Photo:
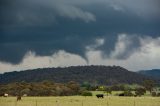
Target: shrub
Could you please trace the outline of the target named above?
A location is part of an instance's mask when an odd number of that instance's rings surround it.
[[[124,96],[133,96],[133,93],[129,90],[125,91],[124,92]]]
[[[155,97],[156,96],[156,92],[152,92],[152,96]]]
[[[157,93],[157,96],[160,97],[160,93]]]
[[[83,96],[92,96],[92,93],[88,91],[84,91],[80,94]]]

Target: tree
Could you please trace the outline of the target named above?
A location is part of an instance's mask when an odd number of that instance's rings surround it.
[[[119,91],[119,86],[117,85],[112,85],[111,88],[112,91]]]
[[[147,90],[151,93],[153,89],[154,85],[154,84],[153,80],[145,80],[143,83],[143,85],[145,88]]]
[[[73,92],[73,94],[77,94],[80,88],[79,84],[73,81],[71,81],[67,83],[67,87],[70,88]]]
[[[108,97],[108,94],[112,94],[112,89],[110,87],[106,87],[105,90],[105,91],[107,94]]]
[[[84,83],[80,86],[86,88],[86,90],[90,90],[91,86],[91,84],[87,82],[82,82]]]
[[[30,89],[28,88],[24,88],[26,89],[21,90],[21,93],[22,95],[27,94],[27,96],[30,92]]]
[[[141,96],[145,94],[146,93],[146,89],[141,87],[135,89],[135,93],[137,96]]]

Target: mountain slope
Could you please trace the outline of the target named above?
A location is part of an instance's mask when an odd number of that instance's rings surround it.
[[[158,79],[160,79],[160,69],[154,69],[150,70],[146,70],[140,71],[138,73],[151,77]]]
[[[81,83],[85,82],[89,82],[93,84],[106,84],[125,83],[129,83],[127,84],[137,83],[139,84],[146,79],[150,79],[149,78],[143,75],[133,72],[131,72],[119,66],[73,66],[75,67],[57,68],[51,68],[39,69],[29,70],[17,72],[11,72],[5,73],[0,75],[0,83],[6,83],[23,81],[30,82],[37,82],[45,80],[51,80],[55,82],[59,82],[62,83],[70,81],[75,81]]]

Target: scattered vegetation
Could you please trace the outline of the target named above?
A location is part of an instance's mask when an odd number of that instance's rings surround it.
[[[159,91],[156,87],[156,91],[155,89],[154,91],[155,87],[152,81],[144,81],[144,86],[136,85],[120,84],[107,86],[107,85],[100,86],[96,85],[93,85],[86,82],[85,83],[81,85],[78,83],[74,81],[72,81],[65,83],[57,83],[50,81],[44,80],[46,81],[44,81],[37,83],[31,83],[23,82],[25,81],[20,82],[5,84],[1,84],[0,87],[0,95],[3,96],[4,94],[8,94],[11,96],[15,96],[19,95],[24,96],[22,95],[33,96],[66,96],[77,95],[88,96],[92,96],[92,92],[89,91],[103,91],[107,96],[112,94],[113,91],[124,91],[116,95],[129,96],[141,96],[145,95],[146,91],[150,92],[150,95],[155,96],[160,96]]]
[[[5,93],[9,93],[7,94],[14,96],[21,95],[25,95],[25,94],[29,96],[65,96],[78,95],[79,93],[80,88],[79,84],[73,81],[71,81],[67,83],[64,84],[60,83],[56,83],[49,81],[42,81],[44,82],[34,83],[29,83],[23,82],[17,83],[19,82],[15,83],[12,83],[4,85],[0,85],[0,92],[1,90],[0,94],[1,96],[5,94]]]

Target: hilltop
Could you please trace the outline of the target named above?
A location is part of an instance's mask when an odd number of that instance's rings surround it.
[[[71,81],[75,81],[79,83],[88,82],[92,84],[108,84],[106,85],[113,84],[124,83],[128,84],[132,84],[136,83],[137,84],[141,84],[143,80],[150,79],[149,77],[139,74],[135,72],[128,71],[128,70],[122,67],[118,66],[70,66],[72,67],[56,68],[51,68],[37,69],[22,71],[17,72],[17,71],[12,72],[8,72],[0,75],[0,83],[3,84],[7,83],[24,81],[29,82],[39,82],[45,80],[50,80],[59,83],[65,83]]]

